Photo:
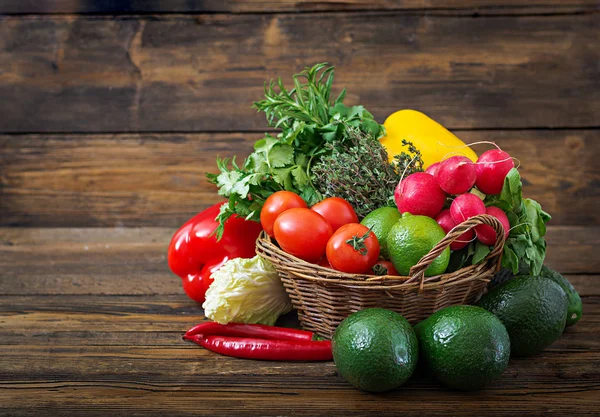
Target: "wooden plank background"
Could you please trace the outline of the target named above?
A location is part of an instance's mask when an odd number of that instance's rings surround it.
[[[332,363],[277,363],[235,359],[213,354],[181,340],[181,332],[204,319],[201,310],[182,293],[179,278],[170,275],[166,262],[166,249],[172,228],[0,228],[0,415],[13,416],[187,416],[196,415],[300,416],[375,415],[388,416],[482,416],[573,416],[597,414],[600,404],[600,361],[598,340],[600,308],[600,263],[596,252],[599,244],[600,226],[563,226],[550,229],[548,263],[563,270],[582,296],[584,307],[584,318],[542,353],[530,358],[512,358],[504,374],[484,390],[469,394],[448,389],[418,372],[403,388],[384,394],[368,394],[355,389],[343,380]],[[280,324],[294,324],[294,316],[285,316]]]
[[[335,88],[349,87],[348,104],[364,104],[382,123],[386,116],[400,108],[418,108],[444,124],[467,142],[493,140],[521,160],[526,195],[536,199],[553,215],[552,225],[598,225],[600,109],[600,1],[435,0],[318,2],[298,1],[183,1],[165,2],[61,1],[40,2],[7,0],[0,3],[0,225],[48,227],[125,226],[177,226],[196,212],[219,200],[214,187],[205,181],[204,172],[214,172],[216,156],[247,156],[253,143],[267,128],[264,118],[249,107],[261,97],[263,81],[279,75],[286,79],[306,65],[325,60],[337,66]]]
[[[453,412],[465,416],[590,415],[600,408],[599,346],[600,202],[600,0],[290,0],[274,1],[252,0],[0,0],[0,416],[154,415],[159,416],[221,415],[449,415]],[[381,123],[389,113],[402,108],[417,108],[443,123],[466,142],[494,141],[520,160],[525,192],[554,216],[548,231],[547,264],[565,273],[584,299],[584,318],[548,349],[532,358],[512,360],[504,375],[484,391],[465,394],[446,389],[419,374],[400,390],[378,396],[361,392],[344,382],[332,363],[271,363],[237,360],[213,354],[181,341],[182,331],[204,319],[201,309],[184,295],[179,278],[168,272],[165,249],[174,230],[194,213],[219,200],[214,187],[205,181],[205,172],[215,172],[215,157],[246,156],[267,128],[263,117],[249,107],[261,97],[263,81],[280,74],[287,82],[293,73],[322,60],[337,65],[335,89],[349,88],[347,103],[365,105]],[[282,324],[298,324],[288,315]]]

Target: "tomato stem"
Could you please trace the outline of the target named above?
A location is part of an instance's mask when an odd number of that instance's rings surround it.
[[[350,245],[354,250],[359,252],[362,256],[367,255],[368,250],[365,244],[366,239],[370,236],[372,230],[371,226],[363,236],[354,235],[351,239],[346,240],[346,243]]]
[[[380,276],[388,275],[388,269],[382,265],[380,264],[375,264],[372,268],[373,271],[375,275]]]

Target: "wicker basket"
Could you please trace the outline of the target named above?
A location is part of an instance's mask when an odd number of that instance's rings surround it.
[[[301,260],[283,251],[263,232],[257,240],[257,254],[272,263],[277,270],[296,310],[303,328],[329,339],[340,322],[350,314],[365,308],[376,307],[386,308],[398,312],[413,324],[427,317],[437,310],[452,305],[473,303],[481,296],[490,280],[499,269],[504,243],[504,233],[501,223],[494,217],[487,215],[478,215],[455,227],[427,254],[416,265],[411,268],[409,277],[361,275],[343,273]],[[424,276],[425,271],[433,260],[447,247],[463,233],[480,224],[486,224],[494,228],[497,235],[497,239],[490,253],[481,263],[463,268],[455,272],[429,277]]]

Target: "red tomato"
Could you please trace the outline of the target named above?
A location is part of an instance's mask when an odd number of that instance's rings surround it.
[[[298,195],[290,191],[279,191],[270,195],[266,200],[262,208],[260,215],[260,221],[263,228],[268,235],[272,237],[274,236],[273,231],[273,226],[276,219],[280,214],[289,209],[294,208],[306,208],[308,207],[305,201]]]
[[[350,223],[339,228],[331,237],[327,243],[326,254],[329,261],[334,269],[344,272],[357,274],[366,273],[371,269],[378,259],[380,251],[380,245],[374,233],[367,227],[358,223]]]
[[[322,215],[331,225],[334,232],[342,226],[346,224],[359,222],[357,215],[350,203],[343,199],[338,197],[329,197],[311,207],[311,209]]]
[[[321,266],[326,268],[333,269],[326,256],[322,257],[317,263],[317,265]]]
[[[319,261],[325,253],[327,243],[332,234],[332,228],[325,218],[316,212],[306,208],[292,208],[284,212],[277,217],[274,223],[274,236],[282,249],[287,252],[299,258],[312,263]]]
[[[399,274],[395,268],[392,262],[387,260],[378,260],[372,268],[372,272],[373,271],[375,275],[386,275],[399,276]]]

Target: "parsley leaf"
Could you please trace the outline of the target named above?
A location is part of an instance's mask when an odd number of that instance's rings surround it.
[[[333,150],[325,144],[343,145],[348,135],[348,128],[356,128],[376,139],[383,135],[383,128],[363,106],[349,107],[343,104],[345,88],[332,103],[331,94],[335,68],[322,62],[293,76],[294,87],[287,91],[281,78],[265,83],[265,98],[254,103],[253,107],[265,113],[269,126],[281,130],[276,137],[268,134],[254,144],[254,152],[248,156],[241,168],[237,166],[234,159],[217,159],[219,174],[207,174],[208,180],[219,187],[218,194],[229,198],[228,204],[223,206],[218,217],[217,238],[221,237],[224,223],[231,215],[236,214],[248,219],[259,220],[260,212],[266,198],[275,191],[285,190],[296,192],[311,206],[324,198],[314,185],[310,167]]]

